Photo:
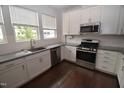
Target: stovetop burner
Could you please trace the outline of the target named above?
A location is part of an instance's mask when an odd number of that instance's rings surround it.
[[[84,39],[86,40],[83,39],[80,45],[77,46],[77,49],[88,51],[92,51],[96,52],[99,44],[99,41],[97,40],[91,40],[87,39],[89,40]]]

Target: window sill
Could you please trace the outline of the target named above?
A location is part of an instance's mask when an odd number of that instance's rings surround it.
[[[47,40],[56,39],[58,38],[56,37],[52,38],[43,38],[43,40]]]
[[[0,42],[0,45],[7,44],[9,42]]]

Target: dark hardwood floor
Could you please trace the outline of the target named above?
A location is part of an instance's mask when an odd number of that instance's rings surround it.
[[[85,68],[83,68],[74,64],[72,64],[68,62],[64,61],[65,62],[62,62],[51,68],[47,71],[26,84],[21,87],[24,88],[53,88],[51,87],[56,88],[117,88],[118,86],[118,82],[116,77],[106,74],[102,73],[103,72],[89,70]]]

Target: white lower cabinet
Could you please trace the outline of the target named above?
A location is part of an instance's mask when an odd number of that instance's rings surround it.
[[[48,51],[45,51],[38,53],[22,58],[12,61],[1,64],[0,65],[0,87],[10,87],[15,88],[13,87],[18,87],[30,80],[40,74],[46,70],[51,67],[50,51],[51,50],[46,50]]]
[[[124,55],[122,54],[120,54],[119,57],[120,61],[119,59],[118,64],[117,75],[119,83],[119,84],[121,88],[124,88]]]
[[[100,69],[99,70],[112,74],[115,74],[116,76],[116,63],[118,59],[118,52],[116,52],[105,50],[98,50],[96,61],[96,69]]]
[[[24,59],[20,59],[18,60],[13,61],[8,63],[10,64],[6,63],[2,65],[0,65],[0,66],[4,68],[5,69],[0,70],[0,87],[17,87],[21,85],[27,81],[27,76],[25,63],[24,65],[23,61],[24,63]],[[16,64],[20,62],[21,62],[21,64]]]
[[[51,67],[50,55],[50,51],[45,51],[43,52],[29,56],[30,57],[26,57],[27,70],[28,72],[29,79],[31,79],[35,77],[46,70]]]
[[[72,46],[66,46],[68,45],[62,47],[62,58],[65,59],[70,60],[68,61],[76,62],[76,47]]]

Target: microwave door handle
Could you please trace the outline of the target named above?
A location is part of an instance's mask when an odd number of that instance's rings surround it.
[[[94,24],[93,26],[93,33],[94,31]]]

